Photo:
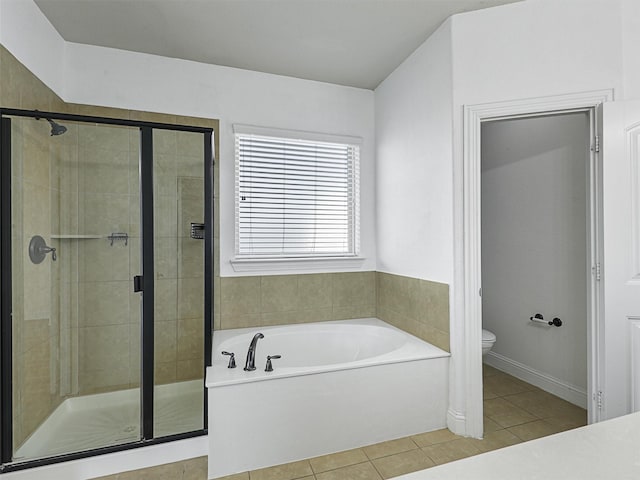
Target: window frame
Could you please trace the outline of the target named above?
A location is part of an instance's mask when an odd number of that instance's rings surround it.
[[[353,269],[358,269],[364,262],[365,258],[360,256],[360,225],[361,217],[360,210],[361,206],[360,193],[360,159],[363,140],[359,137],[270,128],[249,125],[233,124],[234,150],[234,255],[230,262],[234,270],[238,272],[250,272],[292,270],[308,270],[319,271]],[[298,256],[292,255],[257,256],[239,255],[239,193],[238,189],[239,171],[239,154],[237,144],[237,135],[252,135],[310,142],[342,144],[359,148],[355,161],[353,177],[353,222],[351,235],[353,236],[353,253],[336,255],[323,254]]]

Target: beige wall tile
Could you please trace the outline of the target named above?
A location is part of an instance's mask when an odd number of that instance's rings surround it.
[[[127,232],[129,224],[129,198],[127,195],[107,194],[102,194],[86,192],[80,198],[81,213],[79,227],[82,234],[93,235],[107,235],[112,232]]]
[[[177,278],[178,253],[177,246],[177,238],[175,237],[167,237],[155,238],[154,247],[154,265],[156,278],[161,279],[173,279]]]
[[[129,137],[129,133],[133,127],[124,127],[111,125],[82,123],[78,125],[78,138],[80,148],[84,147],[91,150],[106,150],[112,152],[128,152],[130,146]]]
[[[298,275],[282,275],[280,276],[265,276],[261,277],[261,313],[280,312],[285,312],[299,309],[298,288]]]
[[[155,357],[156,363],[176,362],[177,358],[177,329],[176,320],[171,320],[167,321],[158,321],[154,323],[155,351]]]
[[[131,246],[130,244],[126,246],[121,242],[114,242],[113,246],[110,246],[110,241],[105,238],[97,239],[83,240],[79,245],[79,258],[80,280],[82,282],[130,281],[130,276],[129,253]]]
[[[79,326],[92,326],[122,324],[129,322],[129,304],[130,286],[128,281],[109,281],[105,282],[83,282],[79,284],[81,304],[82,309],[79,318]]]
[[[376,317],[376,309],[374,304],[368,304],[366,305],[338,306],[334,306],[333,310],[333,314],[334,320],[338,320],[358,318]]]
[[[333,275],[332,289],[333,303],[333,307],[343,307],[357,305],[375,305],[375,272],[356,272],[352,273],[337,273]]]
[[[432,324],[433,328],[448,333],[450,320],[449,317],[449,290],[448,285],[435,282],[431,282],[424,280],[420,280],[420,294],[424,301],[424,308],[422,311],[422,317],[418,317],[423,321],[427,321]]]
[[[223,324],[225,323],[225,316],[232,322],[232,318],[244,314],[259,314],[261,302],[261,281],[260,277],[226,277],[221,279],[221,309]],[[226,328],[237,328],[235,327],[223,327]]]
[[[79,171],[79,189],[81,192],[100,193],[106,193],[124,195],[129,195],[129,151],[110,150],[105,148],[85,147],[79,148],[79,158],[81,159]]]
[[[155,367],[155,371],[154,380],[155,384],[165,384],[172,383],[176,382],[177,378],[177,365],[175,361],[169,362],[156,362]]]
[[[333,274],[327,273],[322,274],[316,274],[298,275],[298,294],[299,308],[308,310],[316,308],[321,308],[332,307],[332,288]]]
[[[203,359],[204,343],[204,324],[201,316],[196,318],[184,319],[178,319],[178,360]]]
[[[200,358],[187,360],[178,360],[177,364],[176,381],[182,381],[198,379],[203,379],[205,375],[204,359],[202,355]]]
[[[154,283],[155,287],[155,308],[154,317],[157,321],[178,319],[177,305],[178,287],[178,279],[156,279]]]
[[[182,462],[183,472],[182,480],[204,480],[207,478],[208,470],[208,458],[205,456],[187,460]]]
[[[447,351],[450,349],[449,328],[449,301],[448,286],[444,284],[384,273],[377,272],[376,280],[377,288],[377,317]]]
[[[204,311],[204,278],[182,278],[178,280],[178,318],[182,319],[199,317],[203,319]]]
[[[177,132],[177,151],[181,158],[192,156],[202,159],[204,154],[204,146],[203,137],[200,133],[186,132]],[[199,165],[202,165],[201,160]]]
[[[125,368],[129,368],[129,327],[126,323],[125,325],[111,325],[105,326],[83,327],[78,329],[79,337],[79,345],[81,346],[80,357],[80,364],[83,371]]]
[[[262,318],[260,313],[252,314],[224,314],[224,312],[221,316],[221,329],[231,329],[240,328],[257,327],[262,326]]]
[[[139,111],[135,111],[131,110],[133,111],[128,111],[131,119],[136,120],[150,122],[171,124],[176,123],[176,116],[171,114],[158,113],[154,112]]]

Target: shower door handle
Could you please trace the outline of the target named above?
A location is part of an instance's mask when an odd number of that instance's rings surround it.
[[[134,292],[138,293],[143,291],[143,276],[139,275],[133,276]]]

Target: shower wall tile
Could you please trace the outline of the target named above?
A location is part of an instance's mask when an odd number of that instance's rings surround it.
[[[126,389],[130,386],[129,380],[130,376],[129,364],[125,367],[119,366],[118,367],[96,370],[81,370],[79,376],[79,388],[82,395]]]
[[[79,335],[79,345],[81,346],[80,357],[80,362],[84,371],[112,369],[120,369],[129,367],[129,340],[130,330],[129,325],[113,325],[89,327],[79,327],[78,331]]]
[[[154,156],[159,155],[165,155],[175,157],[177,153],[177,142],[178,132],[169,130],[154,130],[153,144]]]
[[[221,328],[225,329],[323,321],[376,316],[376,281],[375,272],[355,272],[353,273],[341,273],[242,277],[225,277],[220,279],[220,298]]]
[[[113,151],[101,148],[81,147],[79,150],[79,157],[82,163],[81,174],[79,180],[79,187],[80,191],[100,194],[101,193],[124,195],[129,193],[129,151]]]
[[[377,317],[428,342],[433,344],[444,350],[449,351],[449,290],[448,285],[436,282],[385,273],[377,272]]]
[[[81,151],[85,151],[90,150],[100,152],[100,156],[105,153],[100,151],[123,152],[129,152],[129,133],[132,127],[124,127],[100,124],[82,124],[78,126],[79,144]]]
[[[155,384],[165,384],[172,383],[176,382],[177,378],[177,363],[174,361],[170,362],[156,362],[155,366],[155,370],[154,377]]]
[[[15,180],[13,213],[14,227],[14,288],[14,302],[13,329],[15,382],[14,387],[15,442],[18,446],[66,395],[93,393],[135,386],[139,383],[140,357],[140,295],[131,293],[131,276],[140,273],[140,224],[138,160],[139,140],[135,129],[66,123],[67,133],[51,140],[47,123],[15,119],[13,141],[13,173]],[[202,242],[188,240],[188,221],[202,221],[202,196],[191,195],[202,187],[202,135],[181,132],[157,132],[154,142],[157,151],[169,156],[162,159],[173,178],[166,178],[165,189],[167,203],[160,211],[164,218],[160,223],[161,233],[172,236],[168,243],[155,252],[160,264],[158,271],[169,283],[161,287],[158,309],[175,328],[157,328],[162,353],[174,349],[175,357],[169,362],[159,362],[156,379],[163,382],[203,377],[203,360],[194,345],[203,339],[195,327],[197,320],[186,317],[178,328],[178,293],[184,293],[179,314],[202,318],[202,311],[188,306],[189,301],[202,303]],[[3,107],[31,109],[107,117],[204,126],[218,130],[218,120],[202,119],[64,103],[0,45],[0,103]],[[43,264],[32,270],[23,246],[34,232],[40,234],[59,250],[59,261],[55,266]],[[107,235],[112,232],[127,232],[131,236],[128,248],[119,243],[110,248],[108,240],[52,240],[50,234],[86,234]],[[25,331],[25,313],[45,330]],[[28,403],[25,393],[35,384],[43,389]],[[219,208],[216,196],[214,236],[219,239]],[[44,373],[42,378],[26,382],[25,370]],[[187,280],[178,289],[178,278],[199,277],[200,287]],[[219,191],[218,164],[214,168],[214,192]],[[108,328],[121,328],[130,332],[125,341],[125,333],[110,334]],[[216,241],[215,284],[220,284]],[[220,328],[221,318],[219,307],[214,314],[214,326]],[[220,290],[214,291],[214,305],[220,307]],[[38,296],[30,290],[24,291],[25,285],[39,288]],[[184,193],[178,190],[178,175],[182,177]],[[42,356],[28,354],[27,350],[41,352]],[[179,244],[175,237],[182,237],[186,240]],[[220,155],[217,142],[214,155]],[[65,391],[57,391],[63,383]]]
[[[178,318],[182,319],[198,317],[203,318],[204,312],[204,278],[180,278],[178,281]]]
[[[178,360],[177,365],[177,372],[176,381],[182,381],[200,379],[204,378],[205,371],[204,364],[204,359],[202,355],[201,357],[196,359],[182,360]]]
[[[92,235],[105,235],[111,232],[126,232],[129,224],[129,199],[128,195],[121,195],[85,192],[80,199],[80,203],[82,215],[80,227],[83,234]]]
[[[178,318],[177,302],[178,294],[178,279],[156,279],[155,284],[155,301],[156,305],[154,318],[158,321],[175,319]]]
[[[81,275],[80,282],[101,282],[121,280],[126,281],[130,279],[129,270],[129,255],[130,245],[125,246],[123,242],[117,241],[111,247],[109,239],[104,238],[94,239],[82,240],[79,246],[79,251],[80,259],[79,266]]]
[[[125,281],[110,281],[108,282],[82,282],[79,286],[79,303],[82,309],[79,319],[79,326],[100,326],[120,324],[124,324],[129,322],[129,282]]]
[[[204,327],[201,316],[196,318],[184,319],[178,320],[177,341],[177,356],[178,360],[202,359],[204,350]]]
[[[158,321],[154,322],[155,352],[156,362],[160,363],[169,362],[176,362],[177,356],[177,324],[176,320],[171,320],[169,321]]]
[[[177,278],[177,266],[178,262],[177,255],[177,237],[162,237],[156,239],[154,243],[155,273],[157,278],[162,279],[173,279]]]
[[[189,132],[184,132],[177,136],[177,149],[180,153],[179,161],[189,157],[194,157],[202,159],[204,154],[204,147],[203,138],[201,134]],[[197,163],[202,167],[202,162]],[[199,175],[203,175],[201,171]]]

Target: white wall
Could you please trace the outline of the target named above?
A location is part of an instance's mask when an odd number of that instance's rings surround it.
[[[586,406],[587,372],[587,295],[590,273],[587,268],[587,169],[589,161],[589,119],[586,112],[562,115],[509,120],[483,123],[482,130],[482,302],[483,327],[496,334],[497,340],[491,353],[502,355],[501,362],[511,361],[524,365],[531,375],[542,375],[568,399]],[[547,321],[559,316],[564,323],[559,329],[528,321],[536,313],[542,313]]]
[[[457,15],[452,18],[453,68],[453,175],[455,184],[453,197],[454,213],[454,269],[452,321],[451,330],[460,334],[452,335],[452,352],[458,352],[457,365],[465,364],[464,262],[462,209],[465,199],[462,187],[463,139],[463,106],[596,90],[613,89],[616,100],[624,98],[623,91],[622,0],[528,0],[505,6]],[[453,400],[464,399],[458,407],[463,415],[482,399],[469,392],[465,369],[458,369],[458,373],[452,381],[454,388]],[[621,384],[626,379],[620,378],[615,381]]]
[[[376,270],[374,190],[375,173],[374,154],[374,95],[372,91],[250,71],[106,48],[64,42],[45,28],[47,35],[30,36],[34,25],[49,24],[31,0],[2,0],[2,25],[11,27],[2,29],[1,43],[67,102],[220,119],[220,220],[221,224],[220,253],[220,269],[222,277],[236,275],[229,263],[234,254],[234,146],[232,125],[238,123],[285,129],[361,137],[361,255],[366,259],[359,270]],[[278,273],[265,270],[261,272],[248,272],[247,275]],[[305,273],[305,269],[290,273]],[[331,268],[335,271],[352,269]]]
[[[640,62],[638,58],[638,47],[640,44],[640,3],[636,0],[622,0],[622,7],[621,11],[622,23],[622,42],[624,99],[640,99]]]
[[[376,270],[376,256],[374,196],[375,167],[374,162],[374,96],[372,91],[256,72],[118,50],[70,43],[67,47],[67,62],[66,66],[68,101],[81,103],[220,119],[220,220],[221,224],[220,253],[220,270],[222,276],[240,275],[231,268],[229,261],[234,255],[234,155],[233,124],[238,123],[268,127],[361,137],[361,255],[366,259],[360,270]],[[281,271],[246,272],[246,275],[287,273]],[[305,273],[304,269],[290,273]]]
[[[451,56],[451,22],[447,21],[376,89],[376,196],[378,259],[378,271],[448,283],[452,280],[453,248],[451,199],[452,193],[451,144],[452,95]]]
[[[48,86],[62,97],[64,93],[64,64],[65,42],[48,20],[41,12],[33,1],[17,0],[0,0],[0,43],[6,48]]]

